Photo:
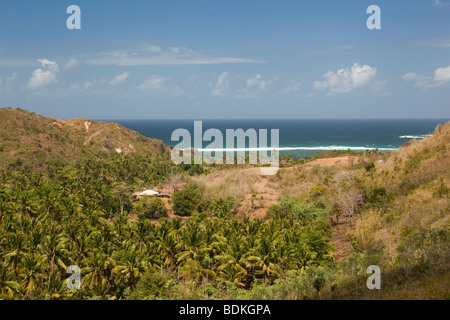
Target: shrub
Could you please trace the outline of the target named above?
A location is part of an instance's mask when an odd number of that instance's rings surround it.
[[[409,193],[416,188],[416,185],[412,183],[409,179],[404,179],[400,184],[400,188],[403,193],[407,194]]]
[[[375,168],[374,162],[370,162],[365,165],[365,170],[368,172]]]
[[[435,196],[441,197],[445,197],[449,195],[449,188],[445,185],[444,180],[445,179],[441,178],[439,184],[434,193]]]
[[[166,217],[168,216],[164,201],[160,198],[156,197],[150,198],[145,198],[138,201],[134,206],[134,211],[138,214],[140,218],[153,219],[158,219],[162,217]]]
[[[207,169],[205,169],[203,165],[197,164],[181,164],[180,166],[182,170],[188,172],[189,175],[192,176],[197,175],[206,174],[210,171]]]
[[[382,188],[373,188],[369,190],[368,194],[367,203],[366,202],[367,207],[374,207],[381,208],[383,207],[394,200],[394,196],[392,194],[388,193],[387,192],[385,188],[381,187]]]
[[[168,276],[158,273],[150,271],[143,275],[141,279],[137,282],[136,289],[132,293],[130,297],[131,300],[145,300],[168,299],[172,298],[171,293],[175,288],[173,280]]]
[[[318,201],[318,202],[311,204],[296,204],[293,208],[293,216],[298,219],[303,220],[311,221],[319,217],[325,217],[329,214],[327,209],[323,207],[323,203],[322,203]]]
[[[200,188],[195,184],[188,184],[183,190],[175,192],[172,197],[173,203],[173,209],[176,214],[183,216],[189,216],[200,209],[202,201],[202,193]]]
[[[327,190],[325,186],[321,185],[317,185],[310,190],[309,194],[309,198],[312,199],[316,199],[325,194],[326,190]]]
[[[327,217],[331,210],[325,206],[323,202],[319,200],[311,204],[303,204],[297,203],[295,199],[291,198],[292,199],[282,199],[279,206],[272,206],[268,211],[269,216],[277,216],[277,215],[285,217],[290,216],[296,219],[302,220],[311,221],[319,217]]]

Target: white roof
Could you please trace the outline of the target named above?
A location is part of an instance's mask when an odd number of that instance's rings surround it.
[[[139,192],[139,196],[151,196],[156,195],[159,193],[153,190],[146,190],[144,191],[140,193]]]

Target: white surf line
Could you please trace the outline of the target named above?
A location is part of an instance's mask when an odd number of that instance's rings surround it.
[[[337,150],[349,150],[347,149],[361,151],[371,150],[390,151],[397,150],[400,148],[387,148],[365,147],[360,147],[338,146],[330,146],[326,147],[320,146],[318,147],[284,147],[272,148],[268,147],[260,148],[208,148],[194,149],[203,152],[225,152],[254,151],[274,151],[272,150],[280,151],[284,151],[307,150],[326,150],[324,151],[332,150],[330,151]],[[186,150],[185,148],[181,150]]]
[[[427,134],[425,135],[406,135],[400,136],[397,138],[406,139],[423,139],[427,137],[432,136],[432,134]]]

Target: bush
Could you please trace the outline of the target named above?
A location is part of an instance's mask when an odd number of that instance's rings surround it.
[[[138,201],[134,206],[134,211],[138,214],[140,218],[153,219],[158,219],[162,217],[168,217],[166,206],[165,208],[165,203],[162,199],[157,197],[152,198],[144,198]]]
[[[327,213],[324,209],[319,207],[314,204],[310,205],[299,204],[295,206],[294,207],[293,216],[298,219],[311,221],[318,217],[322,217],[327,215]]]
[[[325,186],[321,185],[317,185],[310,190],[309,195],[309,199],[316,199],[324,195],[326,191],[327,190]]]
[[[381,208],[390,203],[394,200],[394,196],[392,194],[388,193],[387,192],[385,188],[381,187],[382,188],[373,188],[369,190],[368,194],[367,203],[367,207],[372,207]]]
[[[444,180],[445,179],[441,178],[439,184],[434,193],[435,196],[440,197],[444,197],[448,196],[450,191],[448,187],[445,185]]]
[[[195,164],[181,164],[180,166],[182,170],[188,172],[189,175],[191,176],[204,174],[208,174],[209,172],[209,170],[204,168],[204,166],[203,165]]]
[[[135,289],[129,298],[131,300],[147,300],[168,299],[172,298],[172,292],[175,288],[173,280],[168,276],[158,273],[152,271],[146,272],[138,282]]]
[[[365,170],[368,172],[375,168],[375,166],[373,162],[370,162],[365,165]]]
[[[274,205],[270,207],[267,213],[267,217],[292,217],[299,220],[312,221],[319,217],[327,217],[331,210],[323,202],[319,200],[311,204],[303,204],[299,203],[293,198],[289,199],[282,199],[279,205]]]
[[[173,209],[175,213],[181,216],[191,216],[195,212],[200,211],[202,195],[201,189],[197,185],[193,184],[188,184],[183,190],[175,192],[172,197],[173,205]]]

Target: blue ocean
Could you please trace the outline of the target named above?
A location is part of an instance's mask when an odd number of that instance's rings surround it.
[[[438,124],[445,124],[450,119],[380,120],[310,120],[294,119],[272,120],[207,120],[195,119],[202,122],[203,132],[210,128],[216,128],[222,132],[225,144],[226,129],[257,129],[268,129],[268,146],[270,146],[270,129],[279,129],[279,148],[280,154],[290,154],[295,158],[311,156],[318,152],[329,150],[344,150],[351,149],[357,151],[377,149],[383,151],[396,150],[403,144],[412,139],[422,139],[432,133]],[[115,122],[148,137],[160,139],[167,145],[176,145],[179,141],[171,141],[172,132],[176,129],[183,128],[191,132],[191,136],[194,137],[194,120],[106,120]],[[212,142],[203,142],[204,148]]]

